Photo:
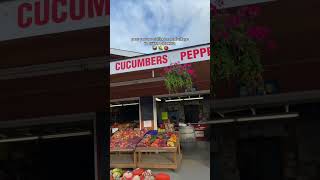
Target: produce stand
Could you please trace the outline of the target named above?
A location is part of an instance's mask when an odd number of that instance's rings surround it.
[[[137,163],[136,158],[135,148],[137,144],[142,139],[146,132],[146,130],[138,130],[134,131],[133,129],[129,129],[125,130],[120,130],[116,132],[111,136],[110,149],[110,167],[113,168],[135,168]]]
[[[135,168],[137,163],[136,152],[135,154],[135,149],[111,149],[110,152],[110,167],[113,168]]]
[[[181,150],[179,141],[178,140],[175,147],[136,147],[135,151],[137,158],[137,167],[142,168],[146,168],[165,169],[170,169],[177,170],[180,165],[182,158]]]

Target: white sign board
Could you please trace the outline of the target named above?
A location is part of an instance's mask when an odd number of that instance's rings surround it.
[[[98,27],[109,26],[109,0],[15,0],[11,1],[7,1],[0,3],[0,20],[1,24],[0,41],[10,40],[15,39],[35,36],[69,31],[85,29]]]
[[[210,44],[204,45],[177,50],[174,50],[150,55],[140,56],[118,61],[110,62],[110,75],[115,74],[131,72],[152,69],[161,68],[170,66],[176,63],[183,64],[192,63],[210,60]]]
[[[218,9],[223,8],[228,8],[242,6],[250,5],[255,4],[267,2],[276,1],[274,0],[211,0],[211,2],[213,5],[217,5],[221,2],[223,1],[223,5],[221,6],[217,6]]]
[[[150,120],[148,121],[144,121],[144,126],[145,128],[152,127],[152,121]]]

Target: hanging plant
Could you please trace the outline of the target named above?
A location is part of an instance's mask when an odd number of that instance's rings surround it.
[[[176,63],[168,67],[167,66],[164,70],[164,78],[165,85],[169,93],[176,93],[182,90],[187,89],[191,90],[193,86],[193,82],[192,80],[195,76],[195,71],[192,69],[191,64],[186,64],[182,65],[178,63]]]
[[[240,7],[236,12],[231,12],[230,10],[222,9],[217,10],[217,7],[211,4],[211,25],[212,33],[211,40],[212,44],[211,46],[212,50],[211,61],[211,75],[214,89],[214,83],[218,80],[228,80],[235,78],[239,80],[241,84],[250,87],[256,87],[258,83],[262,78],[263,66],[260,60],[260,55],[261,47],[265,46],[269,49],[274,49],[276,46],[275,41],[270,39],[271,30],[264,26],[255,25],[254,20],[260,13],[261,9],[257,6]],[[222,0],[219,0],[218,6],[222,6],[224,4]]]

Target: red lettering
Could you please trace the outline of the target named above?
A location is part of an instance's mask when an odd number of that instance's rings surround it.
[[[104,15],[108,15],[109,13],[109,0],[107,3],[106,0],[89,0],[88,3],[88,16],[91,18],[95,17],[95,15],[98,16],[103,16],[103,10],[105,9],[106,14]]]
[[[116,66],[116,69],[117,71],[120,70],[120,63],[118,61],[115,66]]]
[[[210,56],[210,47],[207,48],[208,56]]]
[[[125,70],[126,67],[126,63],[125,62],[121,62],[121,69],[124,70]]]
[[[35,24],[41,26],[47,24],[49,21],[49,11],[50,3],[49,5],[50,1],[48,0],[44,0],[44,4],[43,7],[44,5],[43,12],[44,16],[42,20],[41,15],[41,5],[40,1],[35,2]]]
[[[162,57],[163,61],[161,61],[165,64],[168,62],[167,55],[163,55]]]
[[[143,67],[145,63],[144,64],[144,59],[139,59],[137,60],[138,62],[138,67]]]
[[[137,64],[137,62],[138,61],[134,60],[132,62],[132,68],[136,68]]]
[[[192,59],[192,50],[188,50],[187,53],[188,59]]]
[[[58,9],[58,5],[60,2],[61,6],[66,6],[67,2],[66,0],[53,0],[52,9],[52,18],[55,23],[60,23],[64,22],[67,18],[67,12],[61,12],[60,16],[59,17],[58,11],[59,7]]]
[[[162,57],[161,56],[157,56],[156,60],[157,58],[157,64],[162,64]]]
[[[54,23],[60,23],[64,22],[69,18],[74,21],[83,19],[87,17],[90,18],[105,16],[110,14],[109,10],[110,4],[109,0],[34,0],[34,4],[28,3],[23,3],[18,6],[17,13],[17,23],[20,28],[25,28],[29,27],[34,24],[38,26],[42,26],[47,24],[51,22]],[[27,12],[32,13],[31,17],[27,17]],[[66,8],[70,8],[67,10]]]
[[[127,61],[126,64],[126,69],[130,69],[131,67],[131,61]]]
[[[150,63],[150,58],[146,58],[145,61],[146,59],[146,66],[150,66],[151,62]]]
[[[186,55],[186,52],[181,52],[180,55],[182,61]]]
[[[156,57],[152,57],[151,59],[151,63],[152,65],[156,65]]]
[[[70,16],[72,20],[81,20],[85,15],[85,1],[83,0],[70,0]],[[79,7],[76,7],[76,2],[79,2]],[[79,10],[79,14],[77,15],[76,11]]]
[[[194,49],[196,50],[193,50],[193,56],[195,59],[198,53],[199,55],[199,50],[198,49]]]
[[[32,11],[32,5],[28,3],[25,3],[21,4],[18,8],[18,23],[19,27],[24,28],[25,28],[29,27],[32,23],[32,19],[33,18],[29,17],[25,19],[24,18],[24,12],[27,11]]]
[[[203,57],[203,55],[206,51],[206,48],[200,48],[200,56]]]

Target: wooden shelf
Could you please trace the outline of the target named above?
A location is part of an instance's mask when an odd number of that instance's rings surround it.
[[[171,169],[175,170],[180,166],[182,158],[182,156],[181,154],[179,155],[175,153],[153,153],[149,154],[141,154],[142,156],[138,158],[137,167],[141,168],[145,168],[164,169]]]
[[[116,152],[110,152],[110,167],[113,168],[136,168],[137,163],[136,158],[136,153],[133,151],[118,151]]]

